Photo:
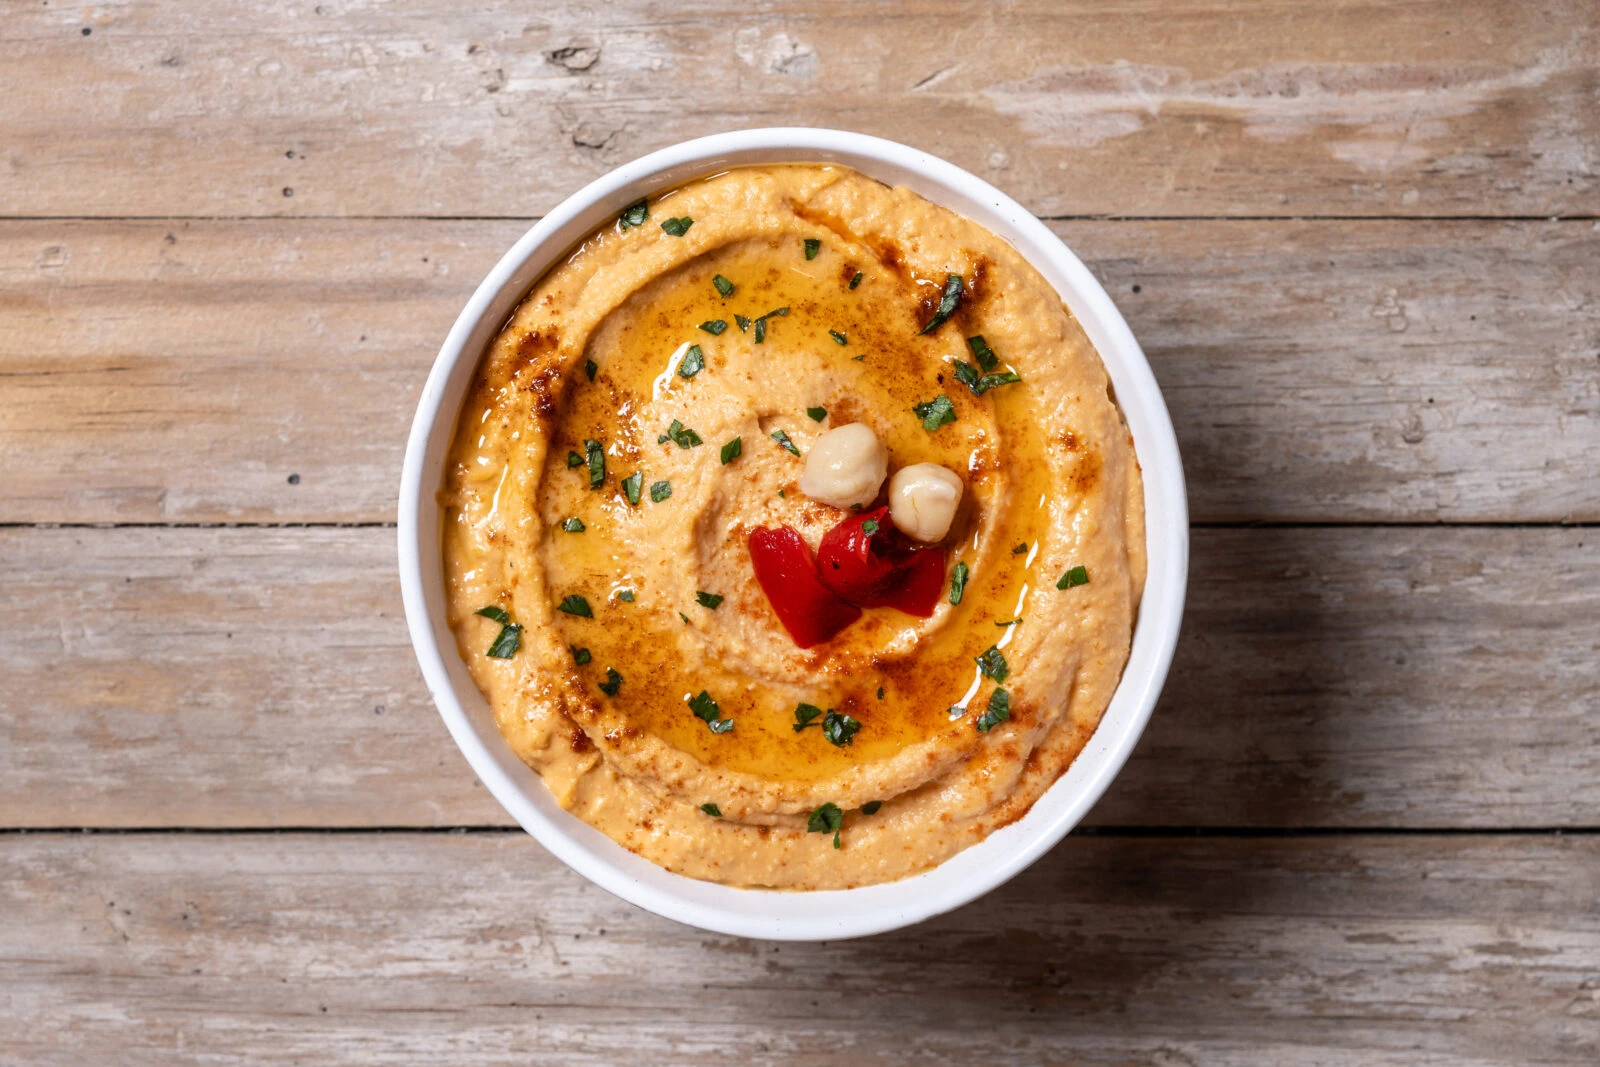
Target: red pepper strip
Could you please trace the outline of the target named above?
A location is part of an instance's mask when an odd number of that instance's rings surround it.
[[[917,548],[895,528],[885,507],[847,517],[826,533],[819,546],[818,559],[822,583],[850,603],[865,607],[891,607],[919,617],[930,617],[939,600],[944,580],[945,551],[940,548]],[[868,521],[878,524],[870,535],[863,529]]]
[[[785,526],[777,529],[759,528],[752,530],[749,537],[749,549],[756,577],[779,619],[798,647],[809,648],[832,637],[859,618],[861,610],[845,602],[821,583],[810,549],[795,529]]]

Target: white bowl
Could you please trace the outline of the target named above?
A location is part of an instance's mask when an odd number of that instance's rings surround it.
[[[635,905],[683,923],[726,934],[772,939],[815,940],[860,936],[907,926],[967,903],[1015,876],[1061,840],[1094,804],[1126,761],[1152,712],[1173,656],[1185,597],[1188,555],[1187,501],[1177,443],[1162,395],[1139,345],[1106,292],[1074,254],[1027,210],[989,184],[942,160],[907,146],[858,134],[822,129],[775,127],[709,136],[666,148],[619,167],[568,198],[520,239],[481,283],[450,330],[424,387],[405,453],[398,516],[400,576],[409,630],[427,685],[449,730],[476,774],[511,815],[548,850],[593,882]],[[982,225],[1011,243],[1058,291],[1101,355],[1132,433],[1144,477],[1149,570],[1125,673],[1094,736],[1061,778],[1017,821],[925,873],[900,881],[847,890],[799,892],[740,889],[679,876],[633,854],[560,808],[537,776],[516,757],[497,730],[490,708],[470,677],[447,623],[438,492],[459,409],[483,352],[536,281],[578,241],[640,198],[733,166],[787,162],[837,162],[890,184],[901,185]]]

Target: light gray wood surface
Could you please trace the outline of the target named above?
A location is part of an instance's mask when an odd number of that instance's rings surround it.
[[[0,1064],[585,1063],[1591,1064],[1600,1061],[1600,324],[1600,10],[1587,0],[930,3],[428,3],[0,2]],[[617,163],[689,136],[780,123],[851,128],[927,148],[989,179],[1046,218],[1106,284],[1148,352],[1177,424],[1197,522],[1186,631],[1159,711],[1131,763],[1080,833],[991,897],[916,928],[859,942],[780,946],[705,934],[654,918],[590,886],[513,829],[448,740],[415,670],[399,614],[392,524],[402,442],[427,365],[468,292],[532,219]]]

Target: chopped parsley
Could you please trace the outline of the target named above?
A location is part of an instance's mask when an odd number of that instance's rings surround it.
[[[726,465],[742,454],[742,437],[736,437],[723,445],[720,451],[721,464]]]
[[[718,704],[705,689],[688,701],[690,709],[696,717],[706,722],[710,730],[715,734],[729,733],[735,724],[732,718],[721,718]]]
[[[786,432],[780,429],[770,434],[770,437],[786,450],[795,456],[799,456],[800,452],[798,448],[789,437]]]
[[[764,343],[766,332],[766,320],[764,316],[755,320],[754,327],[753,343],[758,344]]]
[[[879,686],[877,690],[876,695],[878,700],[883,700],[885,695],[885,691],[884,687]]]
[[[621,484],[626,498],[630,505],[638,505],[640,501],[642,484],[642,472],[636,472],[623,480]]]
[[[600,488],[605,481],[606,464],[604,452],[600,442],[593,440],[584,440],[590,489]]]
[[[614,595],[614,599],[624,602],[631,603],[635,602],[636,598],[634,589],[629,588],[625,588],[617,591]]]
[[[580,466],[585,462],[584,457],[575,451],[569,451],[567,458],[567,465],[568,469]]]
[[[1005,621],[996,621],[995,624],[998,627],[1004,628],[1019,624],[1023,619],[1019,617]]]
[[[958,305],[964,290],[963,278],[958,274],[948,274],[946,284],[941,301],[934,315],[919,333],[925,335],[935,330],[946,321]]]
[[[807,831],[811,833],[833,833],[833,847],[838,850],[841,846],[839,830],[842,825],[842,810],[833,802],[826,802],[814,810],[808,818]]]
[[[986,711],[976,720],[976,727],[979,733],[987,733],[996,726],[1010,718],[1009,697],[1007,690],[997,687],[990,696]]]
[[[517,652],[520,646],[520,639],[521,625],[508,623],[503,625],[498,635],[487,652],[489,658],[509,659]]]
[[[722,814],[717,804],[708,802],[699,806],[699,810],[708,815],[714,818],[721,818]]]
[[[880,524],[875,520],[868,520],[862,523],[861,529],[864,534],[869,537],[875,534],[880,528]]]
[[[630,228],[640,226],[648,219],[648,208],[646,199],[642,199],[624,209],[619,218],[620,230],[625,231]]]
[[[678,614],[682,622],[686,625],[691,625],[690,621],[687,615],[680,611]]]
[[[954,359],[954,375],[961,383],[967,386],[974,396],[983,396],[987,391],[1002,385],[1018,383],[1023,380],[1015,372],[992,373],[980,375],[979,370],[966,362]]]
[[[941,394],[932,400],[914,405],[913,412],[921,419],[923,429],[931,434],[944,425],[957,421],[953,403],[947,396]]]
[[[592,658],[590,650],[586,647],[581,647],[573,645],[568,645],[571,651],[575,662],[578,666],[586,665],[591,662]]]
[[[578,517],[572,517],[563,521],[561,525],[561,529],[566,532],[573,533],[584,532],[586,528],[583,522]]]
[[[609,696],[616,696],[620,689],[624,677],[612,667],[608,667],[606,671],[607,681],[599,683],[598,687]]]
[[[850,744],[862,723],[847,715],[840,715],[831,709],[825,714],[822,726],[824,736],[836,747],[844,747]]]
[[[587,359],[585,363],[585,372],[587,377],[590,382],[594,382],[598,369],[598,364],[592,359]]]
[[[1020,555],[1025,554],[1028,550],[1028,546],[1026,542],[1020,543],[1011,550],[1013,555]]]
[[[808,407],[806,410],[807,415],[814,421],[819,422],[823,421],[827,415],[827,409],[819,406],[817,407]]]
[[[703,591],[697,591],[696,595],[696,599],[699,604],[709,609],[715,610],[724,602],[725,598],[723,595],[719,595]]]
[[[952,605],[960,604],[970,572],[968,565],[964,561],[957,563],[953,569],[949,600]]]
[[[716,319],[704,322],[699,325],[699,329],[715,336],[722,334],[727,328],[726,320]]]
[[[688,449],[703,444],[702,440],[694,430],[684,427],[679,420],[674,419],[665,433],[658,437],[658,443],[662,443],[668,440],[675,442],[683,449]]]
[[[679,237],[683,236],[693,224],[693,219],[687,216],[679,218],[669,218],[661,223],[661,229],[672,236]]]
[[[735,291],[735,285],[724,277],[719,274],[714,276],[713,280],[713,284],[718,293],[725,299]]]
[[[821,244],[819,239],[808,238],[804,240],[804,254],[807,261],[813,260],[820,250]]]
[[[474,614],[488,618],[503,625],[510,624],[510,616],[504,609],[494,605],[490,605],[478,610]]]
[[[690,346],[680,363],[677,372],[679,376],[685,379],[691,379],[705,367],[704,353],[698,344]]]
[[[751,323],[750,319],[741,315],[735,314],[734,318],[737,325],[741,332],[745,332],[749,330]]]
[[[998,364],[998,359],[981,334],[966,339],[969,347],[978,364],[985,372],[992,371]]]
[[[672,493],[671,481],[663,480],[651,484],[650,491],[650,497],[653,503],[660,503],[670,497]]]
[[[865,353],[852,357],[852,360],[857,362],[864,361],[866,357]]]
[[[823,710],[817,706],[806,703],[799,703],[794,713],[796,721],[792,729],[797,733],[802,732],[807,726],[812,725],[814,720],[823,715]]]
[[[1056,588],[1063,590],[1087,584],[1089,583],[1089,577],[1086,567],[1081,564],[1066,571],[1058,581]]]
[[[848,345],[848,338],[844,333],[830,329],[829,334],[836,343],[842,346]]]
[[[592,609],[584,596],[576,594],[566,596],[558,606],[559,611],[578,617],[589,618],[593,617]]]
[[[1003,683],[1009,673],[1009,668],[1004,656],[997,646],[992,646],[974,660],[979,666],[982,675],[993,680],[998,684]]]
[[[864,803],[860,810],[865,815],[874,815],[881,809],[883,802],[878,800],[874,800]]]
[[[861,271],[856,271],[853,276],[848,286],[851,291],[858,287],[864,276]]]

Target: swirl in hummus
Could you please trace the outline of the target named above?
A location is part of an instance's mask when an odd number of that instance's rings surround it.
[[[733,169],[634,206],[544,275],[493,343],[464,402],[442,492],[450,625],[507,741],[566,809],[634,852],[683,875],[741,886],[822,889],[886,882],[928,869],[1017,818],[1064,772],[1098,725],[1126,662],[1145,569],[1142,483],[1131,440],[1096,352],[1053,288],[1004,241],[951,211],[838,166],[794,166]],[[807,567],[829,531],[853,522],[938,578],[937,601],[927,617],[893,606],[853,606],[807,648],[778,611],[803,612],[751,557],[761,531],[794,530]],[[959,477],[960,507],[938,543],[912,542],[881,513],[889,482],[857,510],[825,504],[801,491],[808,457],[823,435],[857,423],[887,451],[887,472],[931,463]]]

